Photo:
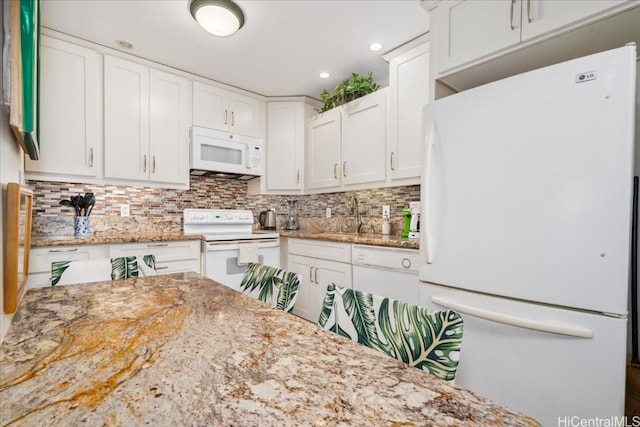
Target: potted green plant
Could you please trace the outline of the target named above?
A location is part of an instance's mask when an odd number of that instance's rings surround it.
[[[318,111],[321,113],[358,98],[373,92],[379,88],[378,84],[373,82],[372,73],[370,72],[366,75],[361,75],[356,73],[352,73],[351,77],[339,83],[336,87],[334,93],[329,93],[325,88],[320,95],[320,96],[324,103],[323,107]]]

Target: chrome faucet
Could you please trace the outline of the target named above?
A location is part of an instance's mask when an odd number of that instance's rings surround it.
[[[359,203],[356,195],[354,194],[351,199],[350,208],[351,206],[351,212],[355,214],[356,226],[356,233],[360,233],[360,230],[362,226],[362,222],[360,213],[359,208]]]

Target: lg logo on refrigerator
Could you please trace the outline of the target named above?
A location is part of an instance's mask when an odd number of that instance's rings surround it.
[[[577,75],[576,78],[576,83],[580,83],[589,81],[594,80],[597,78],[597,74],[594,70],[589,72],[583,73]]]

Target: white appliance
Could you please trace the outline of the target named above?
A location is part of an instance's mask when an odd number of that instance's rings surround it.
[[[420,253],[421,303],[431,308],[453,308],[463,314],[464,332],[456,383],[536,418],[544,425],[566,425],[572,417],[588,418],[622,416],[624,411],[626,334],[634,147],[634,118],[636,55],[635,44],[551,66],[462,92],[424,106],[423,127],[425,134],[421,196],[422,205]]]
[[[202,175],[210,173],[215,173],[219,175],[227,175],[247,180],[263,174],[263,145],[262,140],[246,136],[233,134],[211,129],[194,126],[191,128],[190,163],[191,175]]]
[[[203,236],[203,274],[233,289],[238,290],[248,262],[256,262],[280,268],[279,234],[274,232],[252,232],[252,226],[254,221],[252,212],[247,210],[188,209],[184,209],[184,234],[199,234]]]
[[[352,247],[352,272],[353,278],[352,283],[353,289],[382,296],[413,304],[419,304],[419,290],[418,271],[420,258],[417,249],[390,248],[355,244]]]

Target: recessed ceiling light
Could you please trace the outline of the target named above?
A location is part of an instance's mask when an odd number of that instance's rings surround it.
[[[330,77],[330,74],[326,72],[323,72],[319,74],[319,77],[323,79],[326,79]]]
[[[121,47],[127,49],[133,49],[134,47],[134,45],[127,41],[123,40],[117,40],[116,43]]]
[[[376,52],[374,51],[378,51],[382,49],[382,44],[378,43],[372,43],[369,47],[370,50]]]

